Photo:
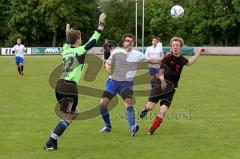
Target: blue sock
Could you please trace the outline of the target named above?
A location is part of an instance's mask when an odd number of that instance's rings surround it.
[[[51,134],[51,136],[50,137],[56,140],[58,140],[58,138],[62,135],[65,130],[69,125],[69,124],[66,120],[62,119],[55,128]]]
[[[133,106],[129,106],[127,109],[127,117],[129,124],[131,132],[133,128],[134,128],[135,124],[135,115]]]
[[[111,128],[110,120],[110,116],[107,108],[103,107],[100,106],[100,112],[105,123],[105,125],[106,127]]]

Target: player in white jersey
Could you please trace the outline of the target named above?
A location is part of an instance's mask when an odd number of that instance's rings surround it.
[[[163,48],[161,47],[163,47],[161,42],[160,41],[160,37],[157,37],[157,47]]]
[[[155,36],[152,40],[152,46],[148,47],[147,48],[145,52],[145,55],[150,58],[158,58],[163,59],[164,56],[162,47],[158,47],[157,44],[157,39]],[[152,78],[154,78],[158,76],[159,72],[160,64],[149,64],[149,73]],[[153,88],[153,84],[151,80],[151,85]]]
[[[137,71],[137,66],[138,62],[159,63],[161,59],[151,59],[142,53],[136,50],[133,50],[134,42],[135,39],[133,35],[129,34],[125,34],[122,39],[124,48],[116,48],[111,54],[109,58],[106,62],[105,67],[107,71],[111,75],[107,81],[105,90],[102,96],[100,104],[100,112],[105,123],[105,125],[101,132],[109,132],[112,130],[112,126],[111,126],[109,113],[107,107],[112,98],[118,94],[123,98],[125,105],[127,116],[128,121],[130,128],[131,135],[134,136],[137,132],[139,128],[139,125],[135,123],[135,117],[132,98],[133,92],[132,88],[133,84],[133,80]],[[115,64],[114,70],[112,74],[110,73],[112,72],[111,67],[114,62]]]
[[[163,59],[164,56],[162,47],[158,46],[158,38],[160,37],[155,37],[153,38],[152,39],[152,46],[148,47],[147,48],[145,52],[145,55],[151,58],[157,58],[155,57],[162,59]],[[160,65],[160,63],[158,64],[149,64],[148,67],[149,73],[152,78],[151,81],[151,87],[153,88],[155,84],[154,80],[157,76],[158,77]]]
[[[21,39],[17,39],[17,44],[12,48],[12,52],[13,54],[14,52],[16,61],[17,69],[20,75],[21,75],[25,74],[23,73],[24,65],[24,53],[26,53],[26,49],[24,45],[21,44]]]

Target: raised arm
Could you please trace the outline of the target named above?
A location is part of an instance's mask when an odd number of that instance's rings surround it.
[[[70,48],[70,45],[67,38],[67,35],[70,29],[70,24],[67,24],[66,27],[65,34],[66,32],[66,37],[65,41],[63,45],[63,50],[66,50]]]
[[[188,63],[185,65],[189,66],[196,62],[200,56],[204,54],[205,53],[205,49],[201,49],[203,48],[199,49],[195,55],[188,59]]]
[[[102,32],[103,32],[105,23],[106,15],[107,14],[103,13],[99,16],[99,25],[97,29],[89,40],[84,46],[85,51],[88,51],[89,50],[96,44],[100,37]]]
[[[76,52],[78,56],[80,56],[86,54],[88,50],[92,48],[97,42],[100,37],[102,32],[104,28],[105,23],[106,15],[107,14],[103,13],[99,16],[99,25],[97,29],[89,40],[86,44],[76,49],[78,50]]]

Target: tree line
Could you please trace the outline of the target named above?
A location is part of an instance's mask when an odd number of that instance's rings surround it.
[[[98,17],[101,12],[106,12],[108,16],[107,19],[104,33],[98,45],[101,46],[105,38],[120,42],[122,34],[130,33],[135,34],[135,0],[0,0],[0,46],[4,47],[13,45],[17,38],[21,38],[26,46],[61,46],[65,39],[65,27],[66,23],[70,23],[73,28],[78,29],[82,32],[83,42],[86,42],[96,28],[98,21]],[[240,46],[240,0],[145,0],[144,14],[145,20],[145,36],[144,40],[146,45],[151,45],[151,37],[159,36],[164,45],[168,45],[170,37],[177,36],[182,37],[187,45],[200,46],[204,45],[217,46]],[[180,18],[175,18],[171,17],[170,12],[171,7],[177,4],[183,6],[186,14]],[[138,0],[138,44],[141,45],[142,15],[142,0]]]

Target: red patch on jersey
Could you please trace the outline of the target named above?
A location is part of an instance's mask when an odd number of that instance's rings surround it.
[[[172,62],[171,60],[170,64],[174,64],[173,60]]]
[[[167,53],[165,56],[167,58],[169,58],[173,55],[171,53]]]

